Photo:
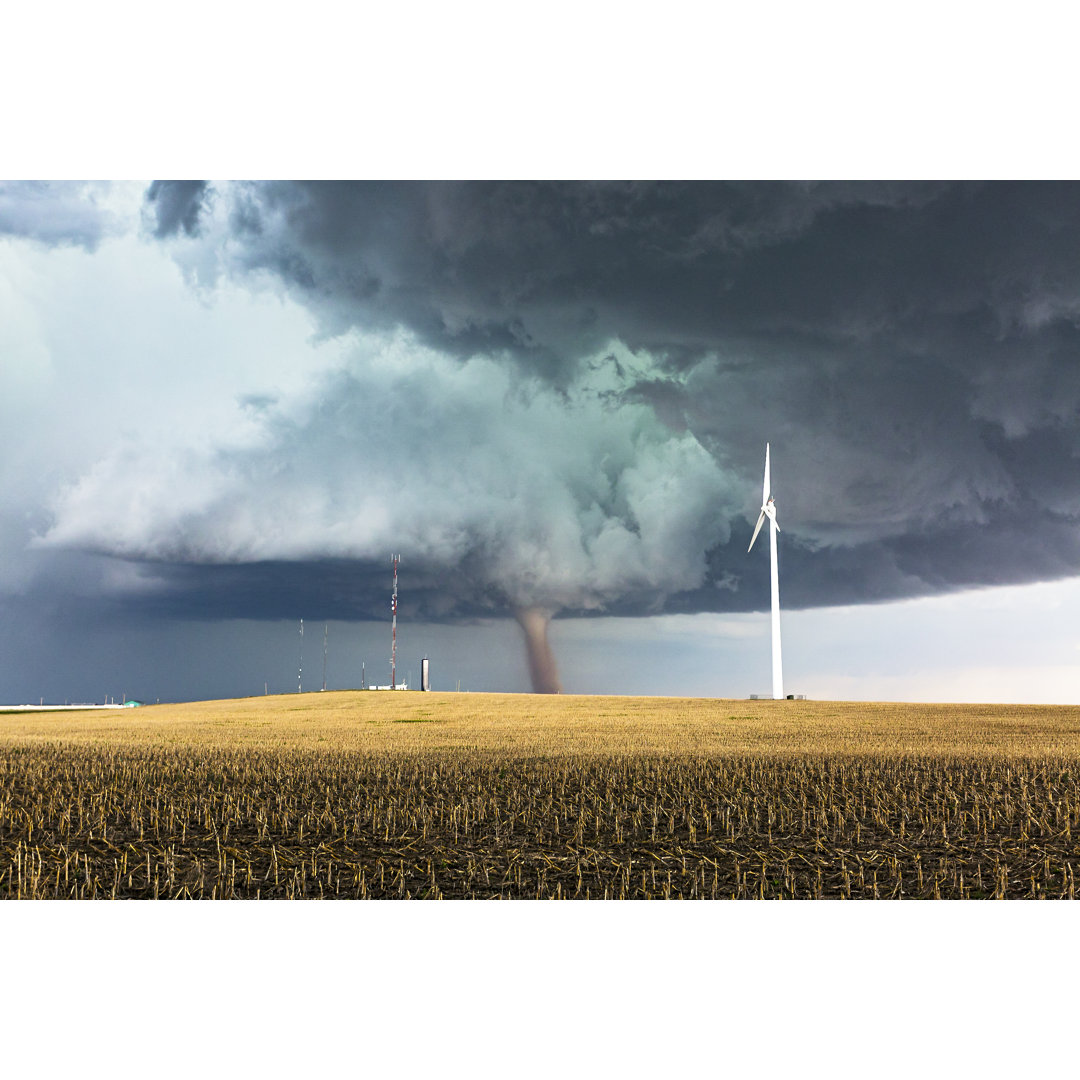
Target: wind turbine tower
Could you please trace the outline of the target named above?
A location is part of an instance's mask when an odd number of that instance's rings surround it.
[[[391,690],[396,689],[396,633],[398,598],[398,567],[400,555],[392,555],[393,575],[392,612],[392,643],[391,666]]]
[[[779,700],[784,699],[782,668],[780,622],[777,549],[777,534],[780,530],[777,524],[775,504],[771,489],[770,462],[769,444],[767,442],[765,462],[762,505],[748,551],[751,550],[766,517],[770,520],[770,560],[771,606],[772,668],[773,698]]]

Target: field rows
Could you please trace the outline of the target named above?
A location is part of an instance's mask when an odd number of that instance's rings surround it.
[[[14,898],[89,897],[338,898],[1073,898],[1080,851],[1080,772],[1075,755],[791,754],[524,756],[517,752],[416,750],[387,752],[95,744],[15,739],[0,747],[0,896]]]

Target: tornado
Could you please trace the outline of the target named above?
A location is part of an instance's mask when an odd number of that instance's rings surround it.
[[[547,638],[547,629],[552,615],[551,611],[536,607],[516,608],[514,614],[524,633],[529,667],[533,691],[537,693],[561,693],[562,689],[558,676],[556,663]]]

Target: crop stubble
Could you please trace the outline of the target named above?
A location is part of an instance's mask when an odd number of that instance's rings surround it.
[[[0,716],[0,896],[14,898],[150,897],[265,898],[1074,898],[1080,819],[1080,708],[947,706],[512,695],[330,693],[156,707],[113,713]]]

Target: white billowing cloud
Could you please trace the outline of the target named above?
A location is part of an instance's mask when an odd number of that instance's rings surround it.
[[[311,314],[278,291],[252,291],[222,279],[214,289],[196,293],[186,287],[181,271],[160,245],[130,232],[105,235],[93,251],[78,245],[49,246],[27,236],[0,236],[0,595],[23,592],[37,576],[51,573],[52,562],[26,548],[31,535],[47,527],[46,507],[58,490],[97,470],[106,459],[153,454],[181,471],[184,460],[245,437],[254,411],[244,400],[294,395],[320,373],[340,365],[340,342],[314,342]],[[141,194],[121,187],[107,190],[99,200],[120,221],[138,222]],[[120,514],[117,498],[103,490],[101,513]],[[184,477],[173,486],[181,497]]]
[[[6,594],[22,592],[36,576],[54,572],[59,549],[89,550],[138,559],[173,558],[207,562],[333,557],[382,558],[393,548],[447,570],[458,588],[486,588],[489,601],[596,607],[635,591],[648,603],[703,581],[705,550],[726,539],[733,506],[728,481],[693,436],[669,432],[648,405],[619,405],[619,395],[652,361],[615,344],[609,354],[582,359],[580,378],[565,391],[526,378],[498,357],[461,362],[420,346],[405,333],[395,337],[316,338],[311,315],[276,288],[255,289],[207,274],[193,291],[162,246],[131,232],[103,236],[92,251],[78,245],[50,246],[25,237],[0,237],[0,505],[4,510],[0,586]],[[136,218],[140,206],[121,190],[110,193],[116,217]],[[44,538],[27,551],[30,534]]]
[[[744,494],[691,434],[670,432],[647,404],[628,405],[613,395],[625,372],[648,361],[613,344],[611,361],[580,365],[584,374],[564,391],[517,375],[509,365],[478,356],[462,364],[399,333],[385,338],[354,336],[355,351],[343,369],[325,373],[304,389],[236,406],[234,421],[200,439],[155,441],[136,434],[115,446],[58,497],[43,546],[88,548],[130,558],[217,562],[335,558],[380,559],[396,549],[435,569],[459,568],[459,583],[489,592],[495,602],[595,609],[627,596],[658,602],[672,592],[699,587],[705,576],[705,551],[728,538],[728,523]]]

